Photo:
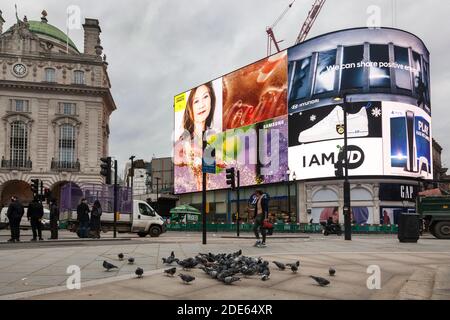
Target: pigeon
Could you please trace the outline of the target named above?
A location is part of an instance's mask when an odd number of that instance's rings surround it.
[[[295,273],[299,272],[298,271],[298,268],[296,264],[292,264],[290,267],[292,272]]]
[[[105,260],[104,262],[103,260],[103,266],[106,270],[107,268],[107,271],[110,271],[111,269],[118,268],[118,267],[110,263]]]
[[[224,283],[227,284],[231,284],[236,281],[240,281],[240,278],[238,277],[233,276],[229,276],[224,278]]]
[[[123,253],[119,253],[118,256],[119,260],[122,261],[124,257],[124,254]]]
[[[336,270],[334,268],[330,267],[329,270],[329,274],[330,276],[334,276],[336,272]]]
[[[166,258],[162,258],[163,263],[166,264],[170,264],[174,262],[178,262],[179,260],[176,258],[175,257],[174,251],[172,251],[170,256]]]
[[[326,285],[330,284],[330,281],[326,279],[321,277],[311,276],[310,277],[316,281],[318,285],[322,286],[326,286]]]
[[[172,267],[174,268],[171,268],[164,270],[164,274],[165,272],[169,277],[169,275],[173,277],[176,272],[176,267]]]
[[[234,257],[237,257],[241,255],[242,255],[242,250],[240,249],[232,255],[236,256]]]
[[[294,266],[299,267],[300,265],[300,261],[296,261],[295,263],[289,263],[285,265],[291,267],[292,265],[296,265]]]
[[[263,281],[265,281],[269,280],[269,275],[265,274],[261,277],[262,282]]]
[[[138,267],[135,272],[135,274],[139,277],[137,278],[142,278],[143,276],[144,270],[142,268]]]
[[[130,264],[134,264],[135,259],[133,257],[129,257],[131,258],[128,258],[128,263]]]
[[[282,262],[273,261],[273,262],[279,269],[280,270],[285,270],[285,264],[281,263]]]
[[[177,262],[179,265],[183,267],[183,269],[190,269],[195,267],[198,263],[198,261],[191,257],[184,260],[178,261]]]
[[[185,274],[180,273],[178,276],[180,276],[184,283],[187,284],[193,281],[194,279],[195,281],[195,277]]]

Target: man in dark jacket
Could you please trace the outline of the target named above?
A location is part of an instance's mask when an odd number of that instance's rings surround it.
[[[84,238],[88,237],[88,230],[90,218],[89,219],[89,214],[90,210],[86,200],[87,199],[83,198],[77,208],[77,220],[79,224],[79,237]]]
[[[44,214],[43,206],[41,202],[39,201],[37,197],[35,197],[31,203],[29,205],[27,213],[28,220],[31,222],[33,237],[31,241],[37,241],[37,236],[39,236],[39,240],[43,240],[42,235],[42,225],[41,221]]]
[[[58,239],[58,229],[59,213],[60,215],[59,210],[56,199],[52,199],[50,205],[50,227],[51,235],[50,239]]]
[[[257,240],[255,244],[256,247],[266,247],[266,230],[263,226],[264,220],[268,218],[268,206],[269,196],[261,191],[262,190],[257,190],[255,193],[256,198],[252,201],[255,202],[255,217],[254,226],[253,230]],[[260,241],[259,230],[261,231],[262,238],[262,242]]]
[[[11,196],[11,202],[8,208],[7,214],[6,214],[8,218],[11,231],[11,239],[8,240],[8,242],[19,242],[20,240],[20,224],[22,217],[24,213],[24,209],[22,205],[18,200],[17,196],[13,196],[12,198]]]

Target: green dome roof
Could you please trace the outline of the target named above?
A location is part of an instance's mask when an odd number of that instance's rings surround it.
[[[39,21],[28,21],[29,25],[29,30],[35,33],[37,33],[49,36],[54,38],[63,42],[67,42],[67,35],[59,29],[56,27],[50,24]],[[74,49],[78,52],[79,52],[73,41],[69,38],[68,40],[68,44]]]
[[[66,43],[67,41],[67,37],[65,33],[56,27],[50,24],[39,21],[28,21],[29,26],[29,30],[34,33],[45,35]],[[75,50],[79,53],[79,51],[73,41],[69,38],[68,41],[69,46],[70,46]],[[12,27],[8,30],[9,32],[12,28]]]

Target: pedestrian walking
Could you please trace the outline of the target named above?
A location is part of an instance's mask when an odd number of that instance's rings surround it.
[[[27,213],[28,220],[31,222],[33,237],[30,241],[37,241],[37,237],[39,237],[39,240],[43,240],[42,235],[42,218],[44,214],[43,206],[41,202],[40,202],[36,196],[29,205]]]
[[[254,246],[259,247],[266,247],[266,230],[264,227],[264,222],[268,217],[268,206],[269,196],[260,190],[255,191],[255,198],[254,200],[255,206],[254,225],[253,230],[257,240]],[[259,232],[261,232],[262,238],[262,242],[260,241],[260,237]]]
[[[87,204],[87,199],[83,198],[77,208],[77,220],[79,224],[78,236],[81,238],[85,238],[88,237],[88,232],[90,218],[89,220],[89,214],[90,210],[88,205]]]
[[[58,226],[59,216],[60,214],[58,205],[56,199],[53,198],[50,203],[50,227],[51,235],[50,239],[58,239]]]
[[[100,237],[100,228],[101,230],[100,218],[102,214],[102,209],[99,200],[96,200],[93,205],[93,207],[91,213],[90,225],[91,237],[99,239]]]
[[[11,202],[9,206],[7,212],[6,216],[7,215],[11,232],[11,239],[8,240],[8,242],[19,242],[20,240],[20,224],[22,217],[24,213],[24,209],[22,205],[16,196],[12,196],[11,198]]]

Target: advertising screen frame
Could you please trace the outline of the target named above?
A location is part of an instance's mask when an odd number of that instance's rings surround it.
[[[392,43],[382,39],[388,34],[394,34],[400,38],[404,37],[404,43],[409,44],[409,62],[411,62],[411,51],[421,54],[422,64],[421,71],[424,77],[428,79],[427,84],[428,86],[425,95],[426,102],[431,110],[425,110],[425,102],[423,108],[430,116],[430,130],[432,126],[431,107],[429,89],[430,85],[429,52],[425,44],[419,37],[412,33],[401,29],[384,27],[376,29],[362,27],[339,30],[320,35],[280,51],[286,53],[287,57],[288,92],[287,105],[287,114],[291,114],[289,97],[291,84],[290,72],[292,72],[289,60],[289,51],[302,46],[305,53],[305,57],[309,55],[308,51],[318,53],[310,59],[317,61],[322,60],[325,67],[327,58],[324,54],[328,51],[317,48],[327,42],[333,44],[327,49],[333,51],[332,46],[341,46],[342,50],[352,44],[348,43],[343,45],[339,33],[345,38],[352,34],[365,34],[366,42],[377,44],[373,39],[381,39],[379,50],[386,50],[381,46],[389,44],[389,53],[390,61],[392,64],[393,57],[398,60],[405,56],[399,43]],[[395,101],[413,104],[417,99],[413,97],[414,87],[413,83],[410,91],[402,91],[399,87],[395,91],[385,90],[379,90],[375,92],[348,92],[356,102],[371,101]],[[331,101],[334,95],[343,91],[327,92],[327,88],[330,88],[330,81],[336,85],[339,77],[336,76],[330,80],[330,76],[324,75],[320,80],[322,84],[322,89],[325,93],[324,98],[309,100],[303,102],[307,109],[316,108],[327,105],[333,105]],[[401,174],[394,174],[386,175],[384,170],[379,174],[357,175],[351,177],[389,178],[414,179],[415,177],[406,176]],[[222,79],[225,77],[268,59],[281,53],[274,53],[268,56],[229,72],[210,81],[224,80]],[[340,179],[333,176],[328,176],[303,179],[298,173],[296,181],[307,181],[336,180]],[[262,183],[262,185],[271,184],[277,184],[286,183],[281,180],[276,182]],[[374,56],[386,56],[386,52],[381,51]],[[175,192],[175,194],[186,194],[199,191],[180,192]],[[316,91],[315,87],[310,86],[309,91]],[[338,60],[339,51],[336,51],[336,63]],[[392,69],[390,73],[391,78],[393,73],[397,72]],[[181,94],[198,87],[198,86],[180,93]],[[228,188],[210,189],[213,190],[222,190]],[[365,47],[364,54],[366,55],[367,48]],[[403,85],[406,83],[403,75]],[[370,38],[366,35],[370,31]],[[411,91],[411,95],[404,94]],[[393,55],[398,53],[399,58]],[[363,44],[367,47],[371,44]],[[314,78],[315,82],[320,81]],[[337,73],[342,73],[341,69]],[[401,72],[398,77],[402,77]],[[174,132],[175,130],[175,120],[174,122]],[[412,47],[417,50],[411,50]],[[432,139],[431,132],[430,139]]]

